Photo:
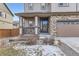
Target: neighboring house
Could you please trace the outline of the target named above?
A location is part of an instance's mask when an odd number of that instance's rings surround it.
[[[0,3],[0,38],[9,37],[18,36],[19,33],[19,29],[15,26],[13,26],[13,14],[5,3]]]
[[[10,10],[5,3],[0,3],[0,29],[13,29],[13,14]]]
[[[41,36],[44,35],[46,35],[53,36],[51,35],[56,36],[79,36],[79,4],[75,3],[25,3],[24,6],[24,12],[22,13],[16,13],[17,16],[19,16],[20,26],[20,35],[31,34],[37,34]]]

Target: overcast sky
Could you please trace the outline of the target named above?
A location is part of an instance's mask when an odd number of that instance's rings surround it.
[[[22,3],[7,3],[7,5],[12,12],[13,14],[17,13],[25,11],[24,10],[24,4]],[[17,16],[15,14],[14,16],[14,21],[15,21],[19,20]]]

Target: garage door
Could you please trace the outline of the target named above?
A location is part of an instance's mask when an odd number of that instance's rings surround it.
[[[57,21],[57,27],[56,32],[57,30],[57,36],[68,37],[78,37],[79,35],[79,20],[66,20],[62,21]]]

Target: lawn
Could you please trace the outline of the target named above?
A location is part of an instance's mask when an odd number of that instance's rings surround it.
[[[0,48],[0,56],[22,56],[24,53],[20,50],[16,50],[12,48]]]

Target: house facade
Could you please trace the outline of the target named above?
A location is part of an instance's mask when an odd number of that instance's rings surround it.
[[[0,29],[13,29],[13,14],[10,10],[5,3],[0,3]]]
[[[41,35],[46,35],[53,36],[51,35],[56,36],[79,36],[79,4],[77,3],[25,3],[24,6],[24,12],[20,13],[16,13],[17,16],[19,16],[20,28],[20,35],[31,34],[37,34],[43,36]]]

